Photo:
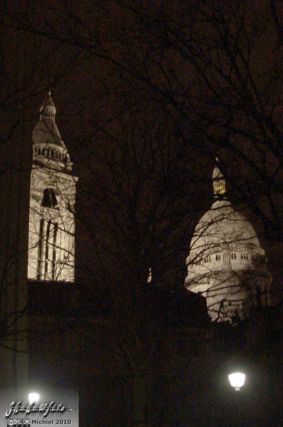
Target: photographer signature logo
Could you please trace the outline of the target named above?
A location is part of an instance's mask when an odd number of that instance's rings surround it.
[[[20,401],[12,401],[8,410],[6,411],[5,415],[6,419],[19,414],[26,414],[24,415],[35,414],[39,414],[46,418],[50,414],[58,413],[56,414],[64,413],[68,409],[73,412],[74,408],[66,408],[64,404],[60,403],[56,403],[55,401],[51,401],[38,404],[34,403],[30,405],[28,404],[24,404]]]

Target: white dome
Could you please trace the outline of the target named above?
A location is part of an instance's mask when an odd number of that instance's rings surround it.
[[[237,315],[243,313],[244,302],[260,287],[265,292],[266,287],[270,285],[270,276],[267,269],[265,253],[260,244],[259,240],[253,227],[243,214],[233,207],[226,197],[226,185],[224,177],[217,167],[213,170],[213,182],[214,194],[216,199],[209,210],[203,215],[196,227],[190,245],[190,252],[186,261],[188,272],[184,285],[193,292],[200,293],[207,298],[209,315],[213,320],[218,319],[222,310],[227,319],[237,312]],[[226,304],[227,308],[223,308]]]
[[[253,227],[241,213],[233,208],[230,202],[226,200],[217,200],[212,205],[209,211],[205,213],[199,222],[195,230],[190,246],[190,253],[187,259],[188,271],[188,279],[197,272],[199,275],[201,272],[199,266],[203,267],[203,274],[207,270],[214,271],[226,269],[239,270],[246,269],[252,266],[252,258],[256,256],[263,256],[265,255]]]

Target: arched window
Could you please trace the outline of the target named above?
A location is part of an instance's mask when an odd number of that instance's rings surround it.
[[[42,204],[43,207],[53,208],[54,209],[58,208],[58,203],[56,195],[54,189],[50,188],[46,188],[43,193]]]

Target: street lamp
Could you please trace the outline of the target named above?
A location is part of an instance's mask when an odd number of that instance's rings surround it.
[[[229,382],[231,386],[232,387],[233,387],[235,391],[240,391],[243,386],[245,385],[246,375],[244,372],[238,371],[232,371],[228,376]],[[237,414],[237,418],[238,422],[237,423],[238,427],[242,427],[242,419],[241,408],[240,395],[238,395],[236,400]]]
[[[228,375],[229,382],[231,386],[236,390],[234,391],[240,391],[240,389],[244,386],[246,378],[246,374],[242,372],[236,371],[238,372],[233,372]]]
[[[33,404],[37,404],[39,402],[40,398],[40,397],[39,393],[35,392],[30,392],[28,395],[29,404],[31,405]]]

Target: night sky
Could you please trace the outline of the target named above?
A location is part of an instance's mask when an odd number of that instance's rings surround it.
[[[38,110],[48,90],[52,90],[53,97],[58,110],[57,121],[74,163],[75,173],[80,177],[77,204],[78,226],[78,248],[87,244],[90,259],[88,265],[93,263],[92,256],[97,253],[95,265],[97,281],[105,281],[106,269],[112,279],[118,270],[123,278],[130,270],[141,269],[143,277],[150,266],[155,271],[154,278],[159,284],[175,288],[182,285],[185,272],[184,263],[193,229],[202,212],[208,208],[212,199],[210,181],[214,158],[219,156],[228,181],[232,199],[245,207],[268,251],[270,247],[269,241],[278,241],[281,231],[282,200],[280,187],[282,178],[281,167],[281,49],[278,26],[281,18],[279,4],[273,10],[270,2],[240,2],[238,9],[233,1],[224,6],[219,2],[205,5],[200,2],[147,2],[99,1],[34,3],[9,1],[3,3],[2,28],[2,80],[4,133],[8,135],[6,144],[19,124],[25,122],[27,139],[37,119]],[[106,262],[102,268],[97,265]]]
[[[89,345],[90,360],[96,345],[106,356],[97,357],[96,363],[107,366],[120,357],[115,345],[126,343],[136,366],[146,375],[153,366],[160,373],[151,404],[164,411],[156,391],[159,386],[168,403],[168,414],[176,421],[174,410],[187,411],[184,396],[189,399],[185,366],[192,370],[192,392],[203,403],[197,375],[206,375],[194,368],[200,349],[193,347],[199,336],[174,345],[176,336],[164,338],[168,325],[175,327],[183,323],[197,321],[203,307],[195,295],[190,300],[192,311],[187,310],[187,293],[183,288],[190,242],[196,223],[213,202],[211,177],[216,157],[227,182],[229,200],[244,212],[255,228],[266,254],[277,300],[282,298],[283,208],[282,84],[283,10],[281,3],[272,0],[190,1],[141,0],[47,1],[2,1],[0,16],[1,28],[0,73],[1,149],[8,157],[1,156],[0,170],[6,177],[7,159],[16,159],[16,167],[28,171],[32,143],[31,134],[39,116],[39,109],[50,89],[57,109],[56,121],[74,164],[73,173],[79,177],[76,206],[76,281],[88,301],[93,302],[97,313],[113,313],[114,327],[110,333],[89,327],[82,328],[83,333],[92,333],[109,341],[104,347],[93,338],[94,346]],[[103,396],[102,389],[112,390],[111,377],[104,378],[99,371],[101,388],[95,384],[98,400]],[[182,361],[171,369],[171,346],[181,348]],[[131,370],[122,360],[118,377]],[[157,354],[147,351],[155,338],[157,343]],[[10,178],[2,178],[2,185],[11,185]],[[147,283],[149,268],[152,272],[152,283]],[[10,214],[7,210],[1,217],[6,219]],[[186,360],[187,353],[191,358],[190,365]],[[169,394],[174,389],[174,401]],[[176,355],[172,349],[172,361]]]

